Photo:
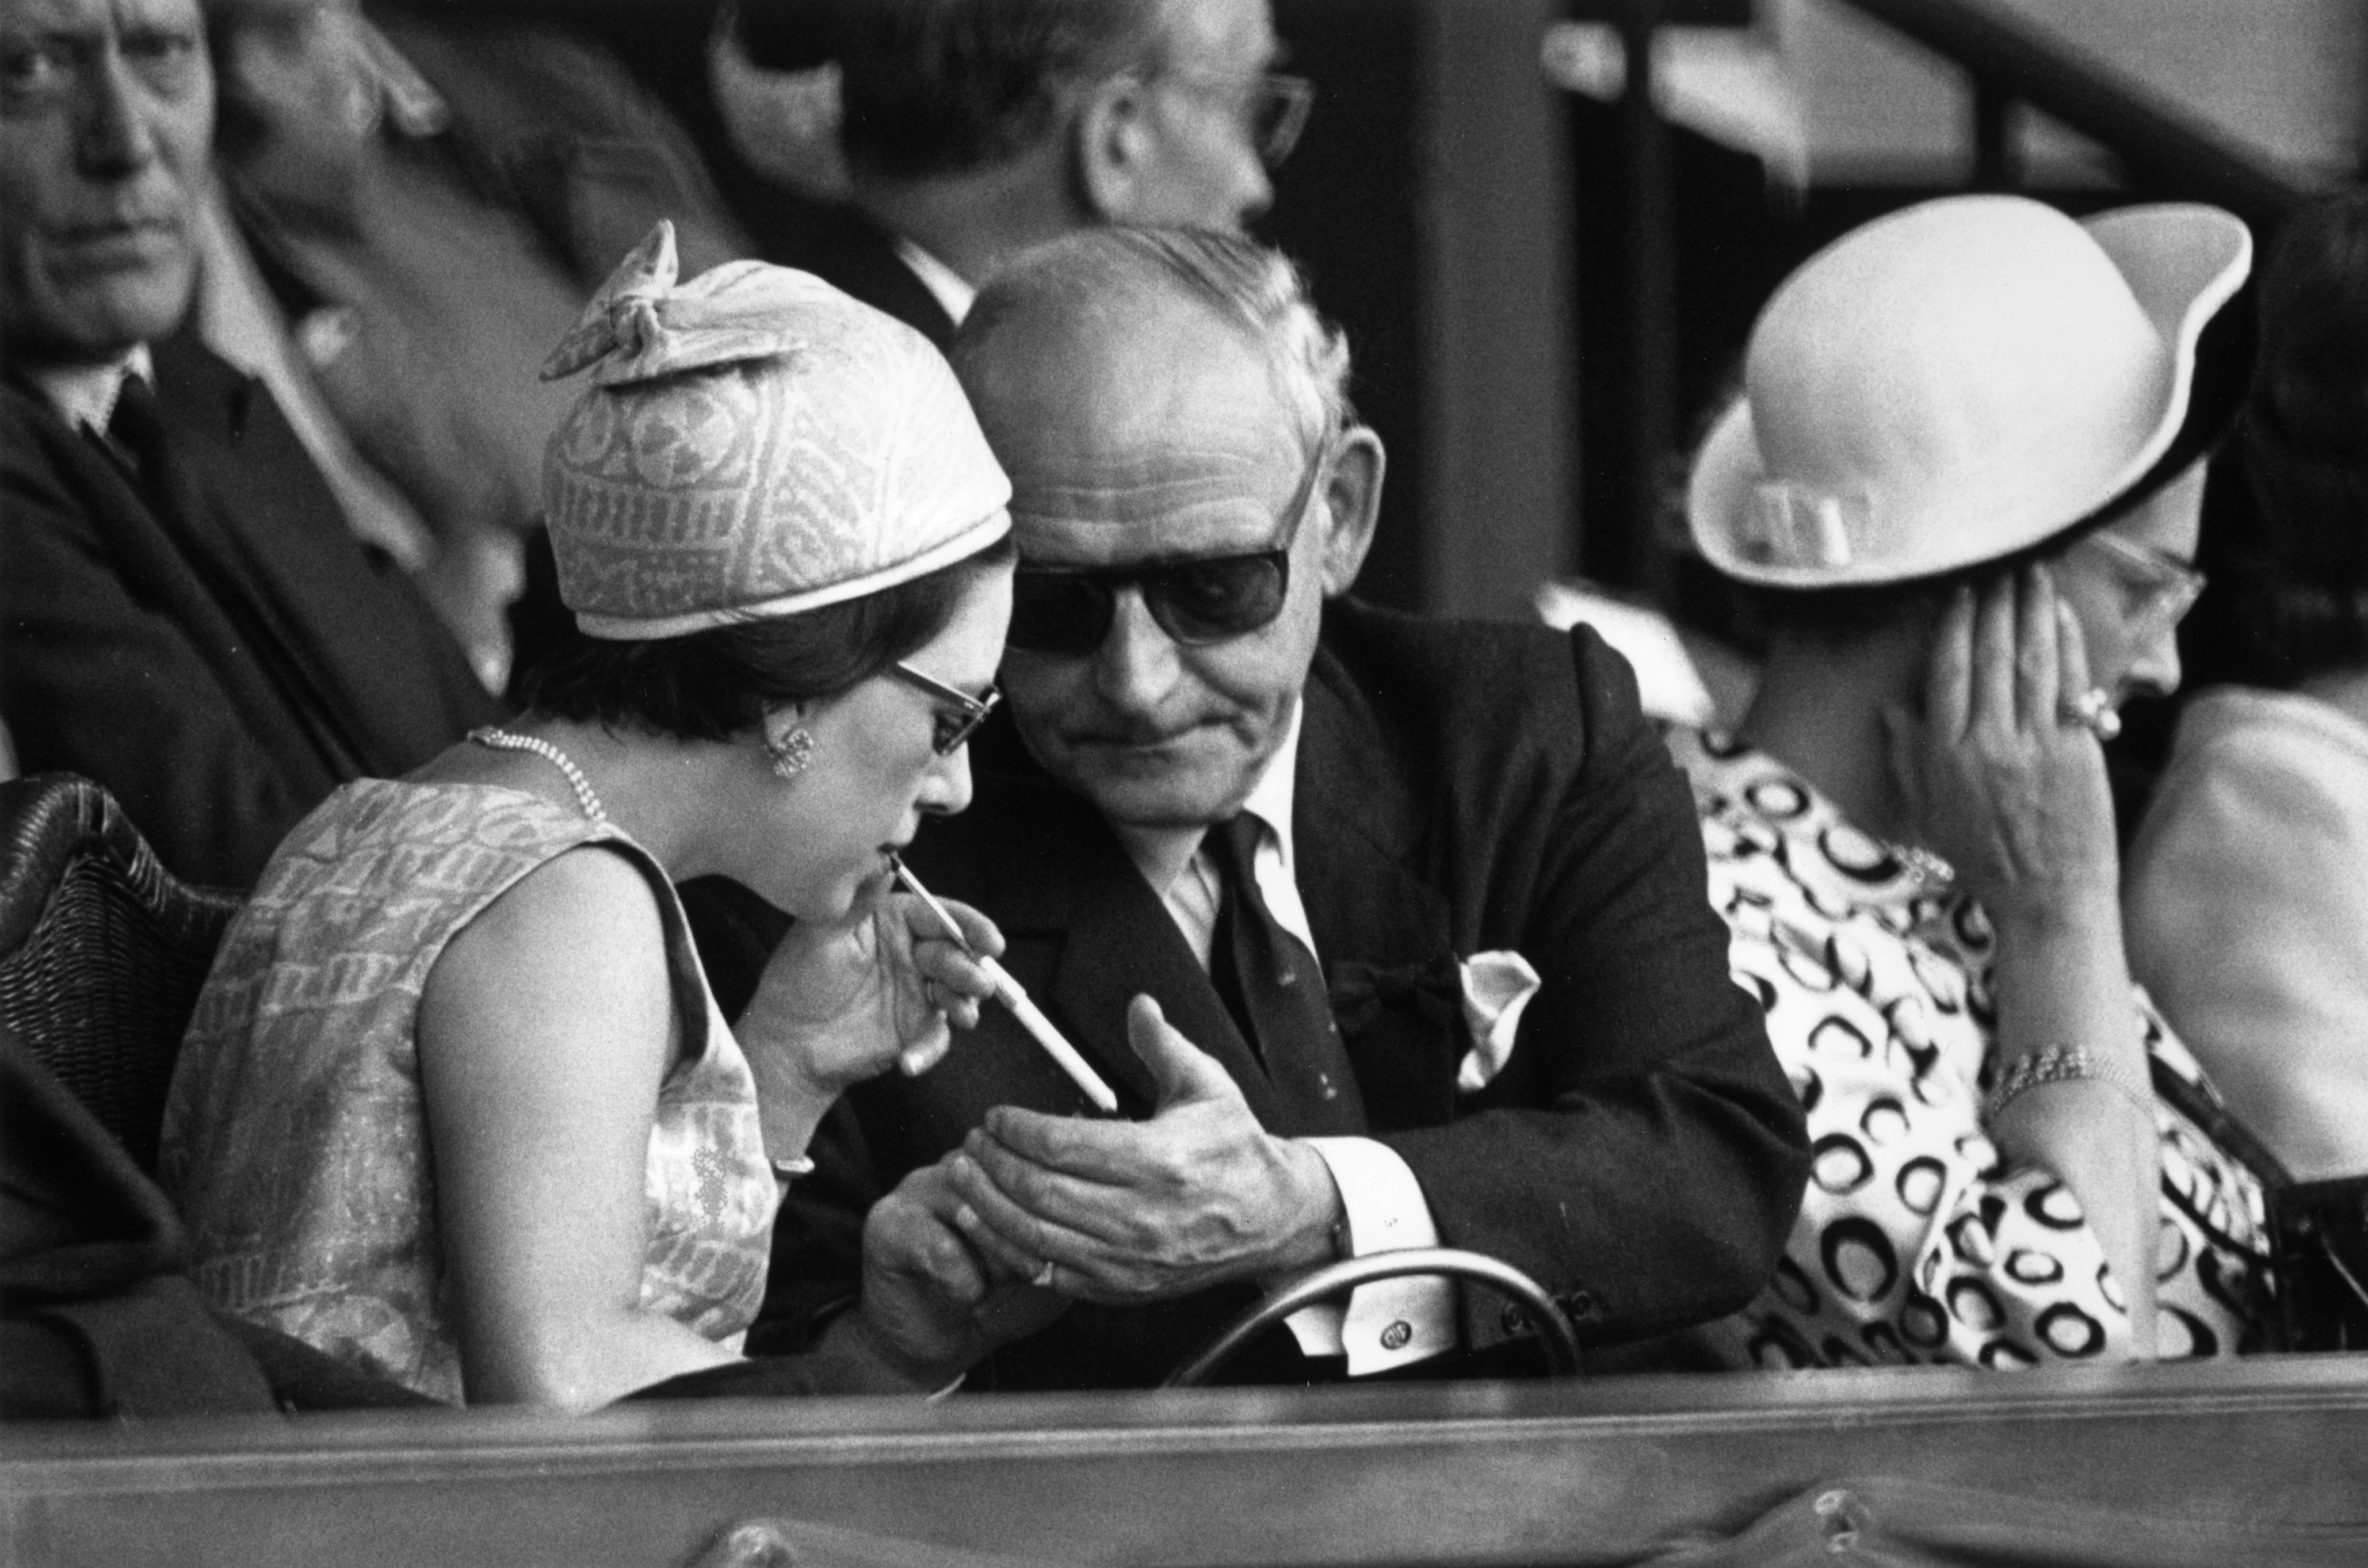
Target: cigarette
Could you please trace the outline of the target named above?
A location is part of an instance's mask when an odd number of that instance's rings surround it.
[[[1112,1090],[1036,1006],[1020,984],[993,958],[980,954],[951,915],[896,856],[888,859],[895,879],[931,911],[951,938],[985,972],[994,989],[994,994],[1088,1098],[1103,1112],[1115,1114],[1119,1105]]]

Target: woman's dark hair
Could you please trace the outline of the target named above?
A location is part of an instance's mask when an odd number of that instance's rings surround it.
[[[2198,683],[2218,680],[2283,689],[2329,669],[2368,663],[2368,193],[2355,192],[2307,206],[2288,221],[2272,246],[2260,286],[2261,355],[2250,403],[2214,472],[2198,560],[2212,582],[2182,631],[2182,655]]]
[[[723,740],[752,729],[773,706],[825,699],[872,677],[937,638],[949,625],[964,595],[984,572],[1015,559],[1014,538],[1008,532],[993,547],[914,580],[858,598],[787,616],[712,629],[678,638],[632,642],[598,640],[571,629],[522,676],[518,690],[526,708],[551,716],[655,733],[684,740]]]

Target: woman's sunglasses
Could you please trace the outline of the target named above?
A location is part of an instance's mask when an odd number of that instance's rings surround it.
[[[983,699],[973,696],[928,676],[900,661],[889,666],[889,673],[935,699],[933,748],[938,756],[947,756],[962,747],[1000,701],[1000,691],[991,686]]]
[[[1021,566],[1015,574],[1013,608],[1006,641],[1012,647],[1034,653],[1070,658],[1090,655],[1103,644],[1114,619],[1119,593],[1135,587],[1156,625],[1176,642],[1189,646],[1207,646],[1259,631],[1279,619],[1289,594],[1289,553],[1308,514],[1329,443],[1318,447],[1286,512],[1282,535],[1275,545],[1260,551],[1106,568],[1072,569]]]

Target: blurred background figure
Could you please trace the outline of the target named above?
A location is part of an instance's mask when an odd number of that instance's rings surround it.
[[[1080,226],[1107,222],[1238,229],[1271,203],[1268,170],[1290,153],[1310,107],[1308,84],[1271,71],[1280,52],[1267,0],[1211,0],[1186,6],[1148,0],[744,0],[722,13],[710,59],[718,104],[735,151],[801,194],[841,205],[758,232],[769,257],[814,270],[944,343],[986,275],[1006,256]]]
[[[2214,682],[2184,707],[2170,759],[2132,850],[2125,901],[2133,967],[2247,1122],[2300,1180],[2368,1173],[2368,194],[2353,193],[2299,211],[2278,235],[2260,288],[2261,360],[2250,404],[2217,464],[2199,561],[2211,576],[2184,639],[2193,682]]]
[[[355,533],[413,571],[490,690],[503,688],[512,659],[504,610],[521,590],[523,539],[536,524],[542,447],[570,400],[530,374],[542,347],[566,330],[589,290],[659,217],[671,217],[694,268],[749,253],[685,134],[605,47],[558,19],[433,9],[362,11],[358,0],[207,0],[207,19],[221,86],[219,150],[228,216],[211,215],[201,318],[208,343],[271,386],[327,477]]]

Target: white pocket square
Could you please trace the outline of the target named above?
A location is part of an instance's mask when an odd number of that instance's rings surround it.
[[[1461,1092],[1471,1093],[1484,1089],[1499,1073],[1511,1051],[1522,1011],[1543,983],[1533,968],[1518,951],[1497,950],[1476,953],[1458,962],[1463,1016],[1474,1044],[1460,1062],[1456,1085]]]

